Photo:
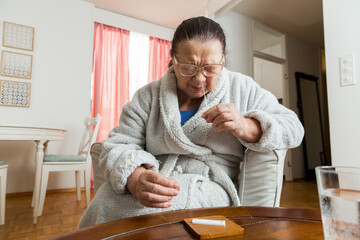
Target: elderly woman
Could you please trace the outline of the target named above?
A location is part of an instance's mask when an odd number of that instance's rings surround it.
[[[107,181],[98,191],[79,224],[80,228],[117,219],[157,212],[181,209],[224,206],[241,206],[238,194],[239,177],[239,166],[242,160],[245,148],[263,152],[278,149],[296,148],[301,142],[304,134],[302,125],[294,113],[278,103],[277,99],[269,92],[259,87],[250,77],[227,70],[224,66],[226,42],[223,30],[216,22],[204,17],[198,17],[183,21],[176,30],[173,38],[171,51],[172,65],[162,78],[149,84],[137,91],[132,100],[122,110],[119,126],[111,131],[107,140],[103,142],[103,150],[100,157],[100,165],[104,172]]]

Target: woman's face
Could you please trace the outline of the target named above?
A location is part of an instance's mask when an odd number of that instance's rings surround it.
[[[200,42],[195,40],[188,41],[184,41],[179,43],[176,51],[177,52],[173,58],[173,63],[175,57],[178,64],[193,64],[199,67],[202,67],[209,64],[222,64],[224,56],[223,55],[221,42],[218,40],[212,40],[204,42]],[[194,99],[203,97],[205,90],[205,94],[210,91],[214,89],[217,83],[220,73],[220,71],[217,73],[208,77],[204,75],[204,71],[198,71],[194,76],[188,77],[183,76],[180,72],[180,67],[174,62],[174,68],[177,80],[177,84],[179,97],[187,99]]]

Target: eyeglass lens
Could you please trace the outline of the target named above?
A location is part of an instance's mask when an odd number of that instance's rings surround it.
[[[189,64],[179,64],[180,69],[180,73],[185,76],[191,76],[195,75],[198,71],[199,67],[195,65]],[[215,64],[211,64],[203,67],[200,67],[200,70],[203,70],[205,76],[210,76],[215,75],[221,71],[222,65]]]

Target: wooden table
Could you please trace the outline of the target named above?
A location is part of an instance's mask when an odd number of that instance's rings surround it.
[[[244,228],[244,234],[232,237],[228,237],[223,239],[318,239],[324,239],[320,211],[316,210],[281,208],[259,207],[225,207],[221,208],[213,208],[195,209],[175,211],[153,214],[141,216],[118,220],[111,222],[97,225],[82,229],[60,236],[54,239],[101,239],[105,238],[110,239],[196,239],[184,224],[183,219],[216,215],[222,215],[226,217]]]
[[[35,141],[36,145],[35,164],[36,168],[35,173],[34,202],[33,219],[33,223],[36,224],[38,215],[39,203],[40,195],[41,175],[44,153],[46,153],[47,145],[49,141],[59,141],[64,139],[64,134],[66,130],[64,129],[50,128],[36,127],[14,126],[0,126],[0,140],[9,141],[14,141],[12,140],[21,141]]]

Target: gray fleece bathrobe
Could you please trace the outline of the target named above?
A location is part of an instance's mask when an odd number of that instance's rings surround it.
[[[151,213],[181,209],[224,206],[237,206],[241,205],[238,195],[239,175],[239,167],[243,157],[244,147],[261,152],[277,149],[285,149],[295,147],[301,143],[304,133],[303,128],[295,113],[279,104],[277,99],[269,92],[261,88],[249,77],[223,69],[218,80],[216,87],[206,95],[208,105],[203,101],[195,115],[181,127],[175,74],[172,66],[163,77],[157,81],[153,82],[138,90],[131,101],[123,107],[119,125],[109,133],[109,138],[103,142],[103,150],[100,157],[100,166],[103,170],[107,182],[100,187],[93,200],[81,219],[79,226],[81,228],[118,219]],[[181,188],[178,196],[173,198],[171,207],[165,209],[144,207],[137,200],[126,188],[127,179],[134,169],[143,164],[152,169],[177,180]],[[236,138],[229,132],[215,132],[211,124],[207,123],[201,116],[205,111],[220,103],[232,103],[236,105],[243,116],[256,119],[260,122],[263,134],[260,140],[256,143],[252,143]]]

